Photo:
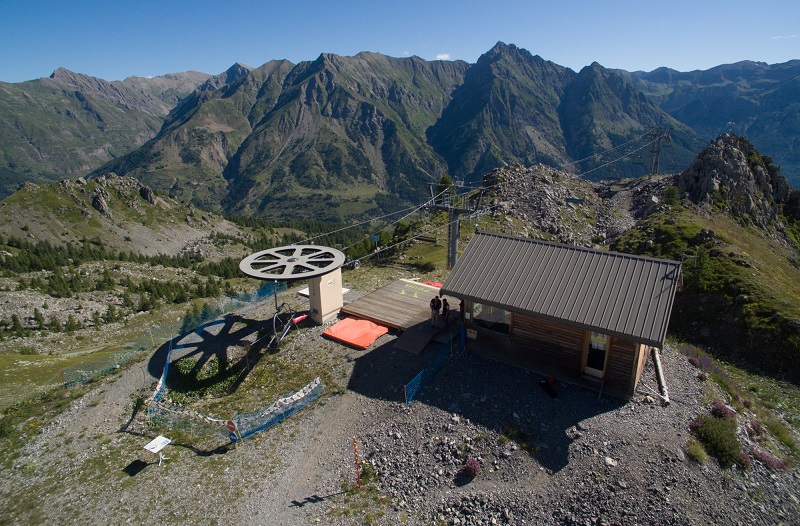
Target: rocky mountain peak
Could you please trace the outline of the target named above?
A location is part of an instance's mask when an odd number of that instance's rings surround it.
[[[59,67],[50,74],[49,78],[56,80],[65,80],[67,81],[73,79],[78,75],[70,70],[62,67]]]
[[[246,65],[239,62],[235,62],[224,74],[227,78],[227,82],[232,82],[244,76],[250,72],[252,68]]]
[[[695,203],[713,205],[728,210],[739,221],[745,223],[753,223],[765,228],[776,224],[778,217],[783,211],[783,207],[796,198],[797,190],[793,190],[769,156],[762,156],[746,138],[732,133],[726,133],[713,140],[695,159],[689,167],[678,177],[679,189]]]
[[[242,78],[251,72],[253,68],[250,67],[239,62],[236,62],[223,73],[210,77],[196,89],[199,91],[215,90],[232,83]]]

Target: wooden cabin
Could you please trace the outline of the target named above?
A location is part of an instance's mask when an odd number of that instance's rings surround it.
[[[591,249],[478,231],[470,242],[441,289],[441,294],[463,300],[464,320],[470,334],[478,339],[477,353],[562,379],[595,387],[602,392],[625,398],[632,396],[638,384],[651,347],[662,348],[681,271],[680,262]]]

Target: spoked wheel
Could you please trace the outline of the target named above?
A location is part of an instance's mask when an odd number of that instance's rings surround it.
[[[299,279],[306,279],[328,273],[340,267],[345,262],[345,255],[341,252],[332,248],[313,245],[292,245],[269,249],[250,255],[241,261],[239,266],[240,270],[249,276],[264,280],[287,281]]]

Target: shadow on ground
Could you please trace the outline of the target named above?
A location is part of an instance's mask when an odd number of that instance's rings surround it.
[[[236,389],[264,355],[273,332],[272,319],[264,320],[257,320],[236,314],[230,314],[198,326],[193,332],[179,336],[163,344],[152,356],[148,364],[148,373],[156,379],[161,377],[171,347],[170,363],[187,357],[194,358],[196,362],[190,372],[181,375],[171,370],[168,381],[171,389],[181,391],[188,382],[192,390],[199,390],[216,384],[228,377],[234,376],[235,380],[230,387],[231,392]],[[219,365],[217,371],[213,376],[201,378],[200,372],[215,356]]]
[[[540,386],[544,376],[521,368],[479,357],[468,351],[479,342],[469,341],[467,351],[448,357],[441,369],[421,388],[413,403],[433,406],[502,433],[523,433],[528,442],[540,448],[535,457],[541,465],[555,473],[568,465],[569,447],[573,440],[575,427],[588,418],[621,408],[627,401],[608,396],[599,397],[597,392],[559,381],[549,384],[555,392],[555,397]],[[404,385],[435,359],[444,345],[449,356],[449,343],[431,342],[420,355],[415,355],[396,349],[392,340],[356,358],[348,389],[368,397],[405,403]]]

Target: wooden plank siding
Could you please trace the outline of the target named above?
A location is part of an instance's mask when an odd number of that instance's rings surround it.
[[[585,367],[586,353],[589,343],[589,331],[579,328],[523,314],[512,312],[510,337],[489,331],[479,330],[477,353],[489,358],[501,360],[545,374],[557,376],[565,380],[579,382]],[[648,356],[649,346],[619,338],[609,337],[609,341],[603,383],[603,393],[630,399],[639,381]]]
[[[549,321],[543,319],[512,312],[512,324],[511,339],[515,342],[530,348],[531,358],[545,366],[558,368],[567,372],[572,376],[578,377],[581,371],[582,349],[584,338],[584,330],[570,326]]]
[[[639,344],[618,338],[611,338],[611,342],[606,366],[603,390],[612,394],[628,398],[632,393],[633,386],[631,382],[632,371],[634,371],[638,364],[638,358]]]
[[[644,370],[645,365],[651,353],[652,347],[640,343],[638,366],[635,372],[635,377],[632,381],[632,386],[631,395],[633,394],[633,390],[638,384],[641,379],[642,374]]]

